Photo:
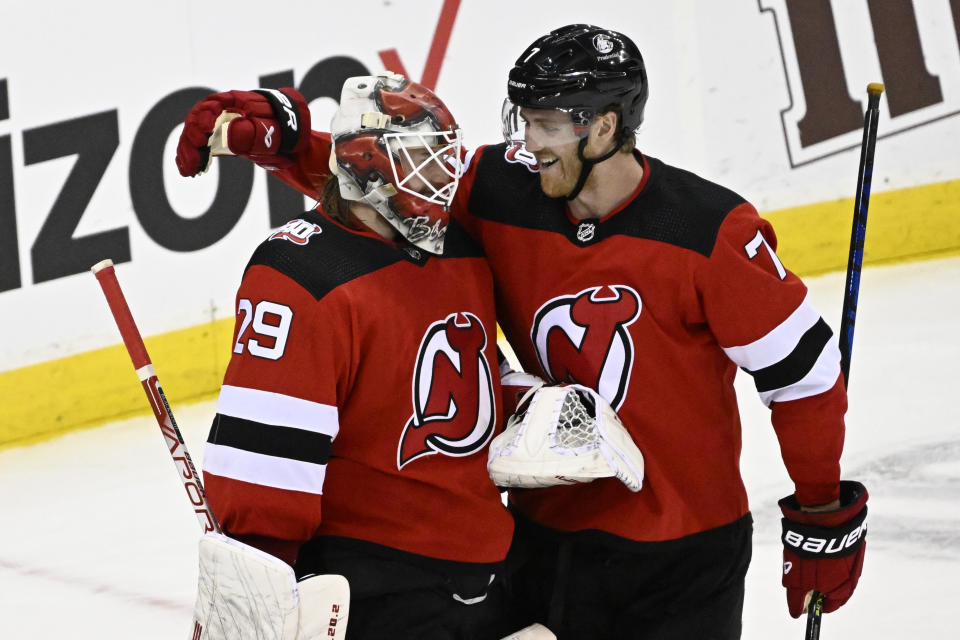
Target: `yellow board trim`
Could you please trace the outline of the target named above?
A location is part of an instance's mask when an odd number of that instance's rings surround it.
[[[71,431],[151,411],[123,345],[118,345],[0,373],[0,448],[37,442]],[[877,264],[937,257],[960,253],[960,179],[888,192],[873,193],[870,203],[864,264]],[[176,404],[212,398],[218,392],[232,347],[233,317],[150,337],[145,341],[166,395],[176,411]],[[783,263],[794,272],[804,276],[846,269],[854,201],[850,198],[791,208],[762,214],[773,223],[779,240],[777,252]]]
[[[48,439],[79,428],[96,425],[137,414],[149,414],[150,407],[124,345],[117,345],[5,372],[0,373],[0,447],[29,444]],[[201,325],[162,334],[144,340],[166,396],[171,403],[200,400],[212,397],[219,389],[230,353],[234,319],[226,318]]]
[[[960,252],[960,179],[894,191],[875,193],[870,197],[865,246],[864,263],[873,265],[944,256]],[[786,267],[803,276],[846,270],[855,199],[848,198],[775,211],[762,214],[773,224],[778,240],[777,255]]]

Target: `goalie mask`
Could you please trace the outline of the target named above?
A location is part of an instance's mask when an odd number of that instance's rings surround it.
[[[461,155],[461,132],[449,110],[432,91],[397,74],[383,73],[379,75],[349,78],[344,84],[339,107],[331,123],[332,148],[330,159],[331,170],[338,178],[341,196],[347,200],[361,202],[372,207],[412,244],[434,254],[442,253],[449,212],[462,170]]]

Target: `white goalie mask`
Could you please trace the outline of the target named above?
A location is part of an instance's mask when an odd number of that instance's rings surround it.
[[[344,84],[339,107],[331,122],[332,146],[330,160],[331,171],[338,177],[341,196],[346,200],[362,202],[372,207],[411,243],[422,249],[435,254],[442,253],[449,212],[462,171],[461,154],[461,131],[444,103],[430,90],[397,74],[383,73],[379,75],[349,78]]]

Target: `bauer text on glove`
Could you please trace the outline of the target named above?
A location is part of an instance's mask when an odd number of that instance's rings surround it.
[[[793,495],[779,501],[783,516],[783,585],[787,591],[787,601],[790,614],[794,619],[803,613],[807,594],[814,589],[824,594],[824,613],[836,610],[850,598],[858,582],[864,559],[868,492],[862,483],[851,481],[841,481],[839,507],[826,511],[805,511]]]

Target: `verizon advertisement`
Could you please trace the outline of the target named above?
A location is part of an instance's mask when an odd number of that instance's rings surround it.
[[[185,180],[175,171],[174,150],[183,117],[196,101],[217,90],[294,86],[310,100],[315,129],[326,127],[345,78],[390,68],[435,89],[461,123],[468,147],[500,141],[499,114],[509,67],[533,39],[563,24],[586,22],[622,31],[637,42],[646,61],[651,93],[638,144],[640,150],[732,188],[765,212],[853,196],[868,82],[884,82],[873,193],[959,179],[960,171],[960,0],[867,0],[840,3],[821,0],[596,3],[556,0],[548,5],[480,0],[357,0],[350,2],[125,3],[96,0],[85,3],[20,3],[5,10],[0,26],[0,307],[3,313],[0,371],[12,370],[120,342],[89,267],[111,257],[143,334],[149,336],[233,316],[233,296],[250,252],[274,228],[314,204],[241,159],[220,161],[204,176]]]

